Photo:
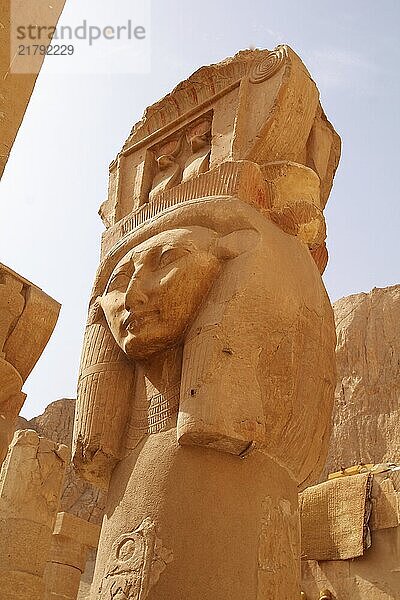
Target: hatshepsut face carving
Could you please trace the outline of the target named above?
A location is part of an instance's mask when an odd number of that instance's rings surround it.
[[[112,273],[100,302],[110,329],[117,343],[128,356],[136,359],[145,358],[178,342],[199,308],[220,269],[220,261],[213,250],[217,236],[215,232],[206,228],[194,226],[186,228],[165,231],[152,237],[130,250],[119,262]]]

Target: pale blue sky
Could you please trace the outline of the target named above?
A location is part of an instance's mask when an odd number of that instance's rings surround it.
[[[28,396],[22,415],[32,416],[41,412],[48,403],[60,397],[75,397],[77,373],[88,298],[98,259],[100,235],[103,228],[96,211],[107,194],[108,163],[113,159],[146,106],[160,98],[181,80],[202,65],[218,61],[246,47],[272,48],[279,43],[287,43],[303,58],[319,88],[324,109],[343,140],[342,158],[326,212],[330,261],[324,279],[331,299],[399,282],[399,242],[400,222],[399,199],[399,149],[400,137],[399,48],[400,0],[313,0],[249,1],[221,0],[197,2],[178,0],[152,0],[151,38],[152,70],[147,75],[55,75],[44,65],[1,183],[0,260],[40,286],[63,304],[59,321],[51,341],[25,386]],[[67,0],[68,10],[81,11],[81,4]],[[131,2],[133,19],[135,2]],[[100,5],[109,0],[97,0]]]

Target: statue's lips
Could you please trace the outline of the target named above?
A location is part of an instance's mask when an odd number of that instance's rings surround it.
[[[129,332],[133,331],[151,321],[155,320],[160,314],[160,310],[156,309],[148,309],[150,310],[136,311],[131,313],[123,320],[122,325],[123,329]]]

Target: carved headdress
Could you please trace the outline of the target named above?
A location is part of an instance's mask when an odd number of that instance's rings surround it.
[[[323,455],[328,419],[320,416],[320,407],[326,415],[332,402],[334,331],[329,303],[320,279],[327,262],[323,213],[340,155],[340,140],[322,111],[316,86],[298,56],[288,46],[280,46],[273,51],[247,50],[218,64],[202,68],[147,110],[110,167],[109,197],[99,210],[106,227],[102,241],[102,258],[93,289],[82,357],[74,438],[76,467],[90,480],[106,488],[111,471],[121,457],[123,432],[131,411],[134,368],[114,340],[104,320],[98,301],[116,264],[129,249],[165,229],[198,225],[212,229],[230,243],[229,262],[211,293],[207,309],[198,314],[185,338],[178,420],[179,443],[199,444],[240,455],[255,445],[286,465],[300,483],[307,478]],[[227,415],[217,401],[220,390],[232,399]],[[264,306],[278,304],[283,316],[271,324],[271,315]],[[282,264],[286,272],[265,278],[265,272]],[[255,301],[261,323],[256,329],[251,319]],[[240,315],[232,333],[233,314]],[[229,238],[235,231],[246,234]],[[288,315],[296,315],[291,324]],[[217,375],[215,365],[222,364]],[[303,276],[301,291],[298,279]]]

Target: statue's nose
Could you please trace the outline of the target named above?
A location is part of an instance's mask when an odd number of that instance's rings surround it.
[[[142,278],[134,275],[131,279],[125,294],[124,305],[125,305],[125,309],[129,311],[138,305],[143,305],[148,301],[148,297],[143,288]]]

